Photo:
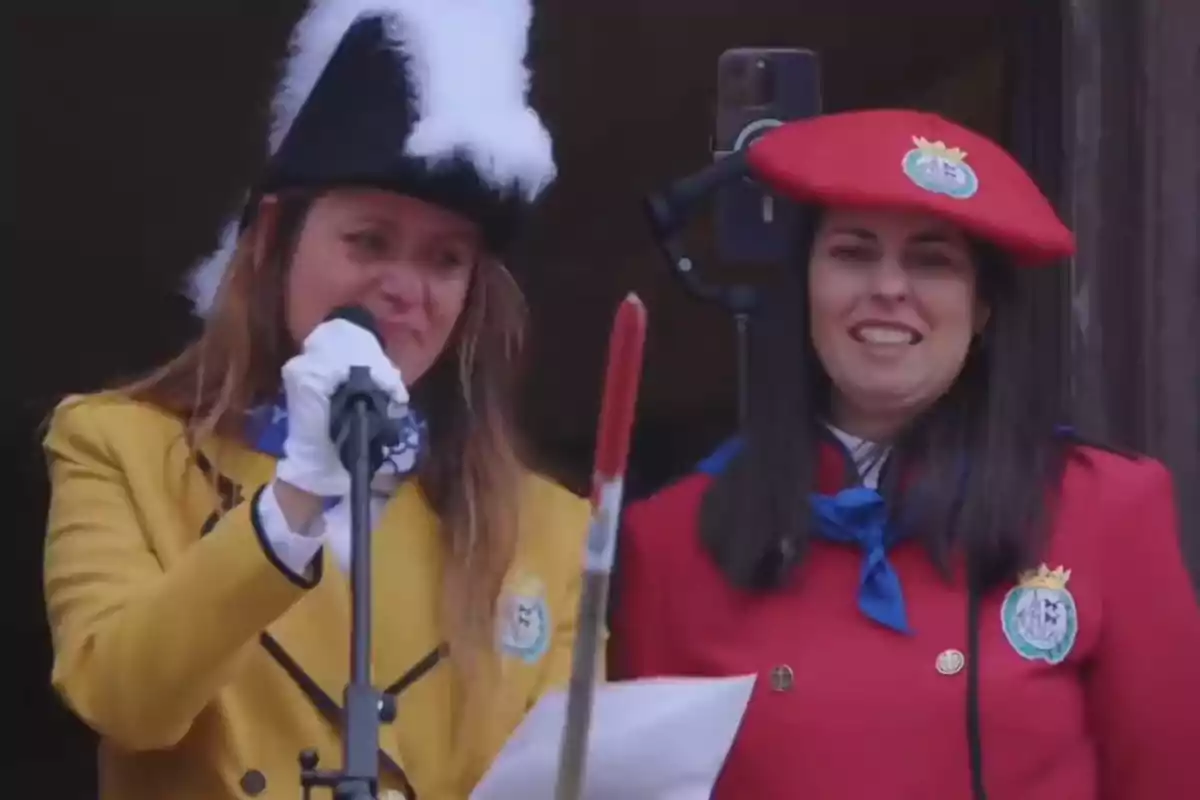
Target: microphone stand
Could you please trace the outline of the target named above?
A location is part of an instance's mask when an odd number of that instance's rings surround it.
[[[376,690],[371,683],[371,540],[370,495],[372,478],[383,462],[386,447],[397,445],[398,433],[387,412],[389,396],[375,385],[367,367],[351,366],[348,379],[330,400],[330,433],[343,464],[350,474],[351,528],[351,575],[352,609],[350,655],[350,679],[344,691],[342,770],[318,770],[319,754],[311,749],[300,753],[302,797],[309,800],[315,787],[332,788],[336,800],[376,800],[379,774],[379,731],[381,724],[394,721],[396,713],[395,698]]]
[[[736,336],[737,410],[739,428],[745,428],[749,399],[749,320],[760,304],[760,292],[754,287],[745,283],[722,286],[705,283],[697,274],[695,262],[685,253],[680,235],[699,203],[725,184],[745,178],[749,172],[744,150],[718,153],[713,164],[668,186],[665,190],[648,195],[645,199],[645,208],[655,242],[686,290],[696,298],[719,305],[733,316]]]

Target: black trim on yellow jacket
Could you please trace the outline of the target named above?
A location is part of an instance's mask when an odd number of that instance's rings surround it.
[[[322,689],[317,683],[274,637],[264,631],[259,636],[260,644],[296,684],[315,707],[335,729],[340,729],[343,721],[343,706]],[[244,493],[240,485],[217,470],[205,455],[197,451],[194,455],[196,465],[217,490],[219,501],[218,507],[206,522],[201,531],[202,536],[212,529],[223,516],[243,501]],[[250,518],[259,543],[268,560],[291,581],[302,588],[314,588],[323,576],[323,558],[320,551],[312,564],[312,578],[307,580],[295,574],[279,561],[264,532],[258,512],[258,503],[266,484],[256,489],[251,498]],[[397,697],[431,672],[448,654],[448,646],[442,642],[385,689],[386,693]],[[384,749],[379,749],[378,754],[383,767],[393,772],[402,782],[406,796],[413,800],[418,800],[418,795],[401,766]]]

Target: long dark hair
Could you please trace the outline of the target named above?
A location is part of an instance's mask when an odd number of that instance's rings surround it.
[[[1013,264],[996,248],[974,241],[972,248],[978,273],[977,292],[992,311],[985,329],[972,343],[961,373],[949,391],[894,439],[882,489],[901,534],[921,540],[933,560],[949,577],[956,555],[966,555],[978,585],[986,589],[1033,565],[1044,545],[1049,514],[1072,438],[1055,434],[1065,421],[1060,381],[1034,369],[1042,342],[1028,322],[1028,299]],[[807,209],[799,233],[800,266],[787,271],[753,326],[750,357],[749,413],[742,448],[705,494],[701,510],[700,534],[705,547],[731,582],[747,590],[767,590],[789,581],[806,554],[811,524],[807,498],[814,489],[818,447],[826,436],[822,422],[829,409],[830,382],[813,347],[810,334],[807,268],[820,211]]]

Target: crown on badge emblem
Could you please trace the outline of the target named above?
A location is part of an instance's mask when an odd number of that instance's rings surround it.
[[[1072,572],[1060,566],[1051,571],[1043,562],[1036,570],[1030,570],[1021,574],[1019,583],[1022,587],[1060,590],[1064,589],[1070,578]]]
[[[947,146],[943,141],[930,141],[921,136],[913,136],[912,140],[917,149],[929,157],[934,157],[953,162],[960,163],[966,158],[968,152],[956,147],[952,148]]]
[[[526,597],[535,597],[542,593],[542,582],[530,574],[522,573],[514,578],[508,586],[508,592],[512,595]]]

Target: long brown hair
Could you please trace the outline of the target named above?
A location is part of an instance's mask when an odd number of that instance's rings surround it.
[[[467,301],[449,348],[411,391],[414,405],[426,413],[430,435],[416,480],[439,519],[447,556],[442,603],[445,629],[453,663],[469,678],[481,677],[479,656],[490,653],[497,598],[516,549],[522,468],[516,440],[514,404],[526,314],[523,297],[513,278],[499,262],[488,259],[475,268]],[[284,292],[285,280],[305,219],[317,196],[308,192],[281,193],[274,233],[261,260],[254,257],[253,227],[241,238],[202,334],[178,356],[143,379],[118,391],[170,411],[185,420],[185,440],[194,449],[213,436],[243,439],[247,411],[259,404],[275,400],[280,388],[280,369],[296,348],[286,326]]]

